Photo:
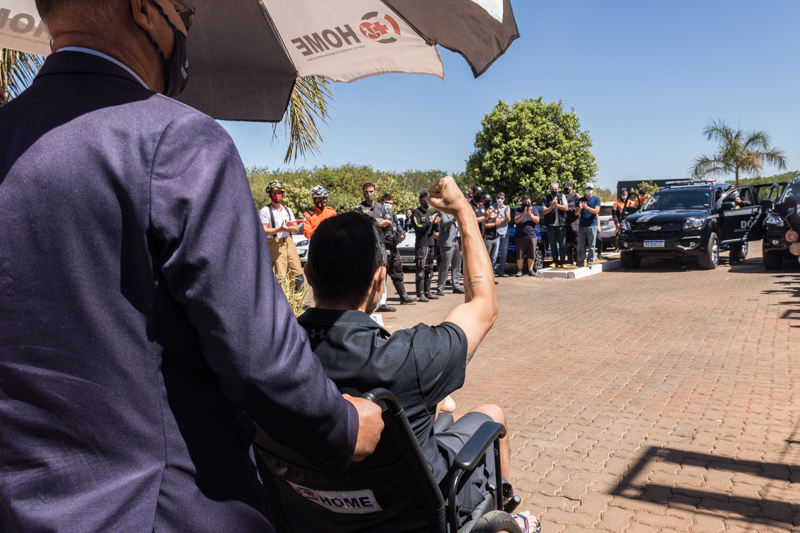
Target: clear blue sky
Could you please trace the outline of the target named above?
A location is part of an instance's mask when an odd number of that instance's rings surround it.
[[[459,55],[440,49],[445,66],[445,81],[429,76],[395,74],[375,76],[347,84],[334,83],[335,99],[330,127],[323,127],[323,154],[298,160],[296,167],[363,163],[380,170],[439,169],[451,172],[463,171],[483,116],[501,99],[510,102],[542,94],[546,100],[562,100],[567,107],[574,106],[584,129],[590,130],[599,167],[597,180],[602,187],[613,187],[618,180],[684,178],[694,158],[715,147],[700,134],[709,119],[722,118],[745,129],[763,129],[772,136],[773,144],[786,150],[789,170],[800,169],[800,72],[797,61],[800,50],[800,1],[666,1],[566,0],[552,3],[538,0],[511,0],[521,36],[483,76],[474,80],[466,62]],[[225,122],[247,166],[294,167],[282,163],[286,147],[282,129],[273,140],[272,125]],[[763,175],[777,172],[770,167]]]

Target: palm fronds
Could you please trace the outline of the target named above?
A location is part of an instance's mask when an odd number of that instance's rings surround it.
[[[304,156],[308,153],[321,153],[320,143],[322,138],[319,128],[318,120],[325,124],[330,116],[329,107],[333,94],[328,79],[318,76],[298,77],[290,99],[289,108],[282,122],[288,144],[284,162],[289,163],[292,159],[296,161],[298,156]]]
[[[705,155],[697,158],[690,170],[693,176],[699,178],[716,174],[734,174],[737,187],[740,174],[747,174],[758,175],[765,163],[773,165],[780,169],[786,169],[786,158],[783,149],[771,147],[771,137],[763,131],[756,131],[746,132],[740,129],[733,129],[723,120],[713,120],[704,128],[703,133],[707,140],[716,140],[719,144],[717,152],[710,156]]]
[[[5,48],[0,48],[0,101],[5,102],[17,96],[29,86],[44,63],[44,58],[38,55],[20,52]]]

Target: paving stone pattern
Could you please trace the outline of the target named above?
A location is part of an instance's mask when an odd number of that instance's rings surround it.
[[[578,280],[545,280],[528,277],[501,279],[498,291],[502,313],[470,364],[465,387],[454,395],[461,415],[477,403],[494,402],[505,409],[511,437],[513,483],[526,509],[539,516],[545,533],[576,533],[587,530],[633,533],[660,532],[714,533],[723,531],[800,532],[800,268],[794,266],[769,274],[761,267],[760,246],[756,245],[743,265],[729,266],[726,261],[714,271],[700,271],[696,264],[646,260],[638,271],[617,270]],[[431,303],[400,307],[397,313],[383,315],[390,331],[420,323],[439,323],[460,298],[451,294]],[[406,273],[409,290],[414,274]]]

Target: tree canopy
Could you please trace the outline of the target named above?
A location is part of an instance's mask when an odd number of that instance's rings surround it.
[[[315,167],[311,169],[285,170],[280,169],[271,171],[265,168],[249,168],[247,172],[256,208],[260,209],[270,202],[265,190],[267,185],[274,180],[283,182],[287,188],[284,201],[300,218],[304,211],[310,209],[312,205],[310,193],[314,186],[321,185],[329,190],[328,205],[341,212],[354,209],[363,199],[362,185],[367,182],[375,183],[378,202],[384,193],[392,194],[396,213],[404,213],[406,209],[418,207],[418,193],[448,174],[440,170],[421,171],[417,170],[408,170],[404,172],[386,172],[374,169],[370,166],[348,164],[338,167]],[[453,175],[457,182],[464,179],[463,173]]]
[[[467,179],[492,192],[504,191],[512,202],[518,202],[523,194],[529,194],[534,198],[541,198],[548,189],[550,182],[555,181],[562,185],[570,180],[578,191],[597,174],[597,165],[591,152],[592,142],[589,132],[580,130],[580,119],[573,109],[566,112],[562,101],[546,103],[541,95],[536,99],[527,99],[510,105],[501,100],[482,120],[482,129],[476,134],[475,149],[467,161]]]

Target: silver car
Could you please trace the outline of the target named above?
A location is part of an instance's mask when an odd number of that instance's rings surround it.
[[[612,215],[614,202],[602,202],[598,217],[599,227],[598,225],[599,239],[600,237],[604,249],[609,246],[615,249],[616,245],[616,223],[615,223]]]

